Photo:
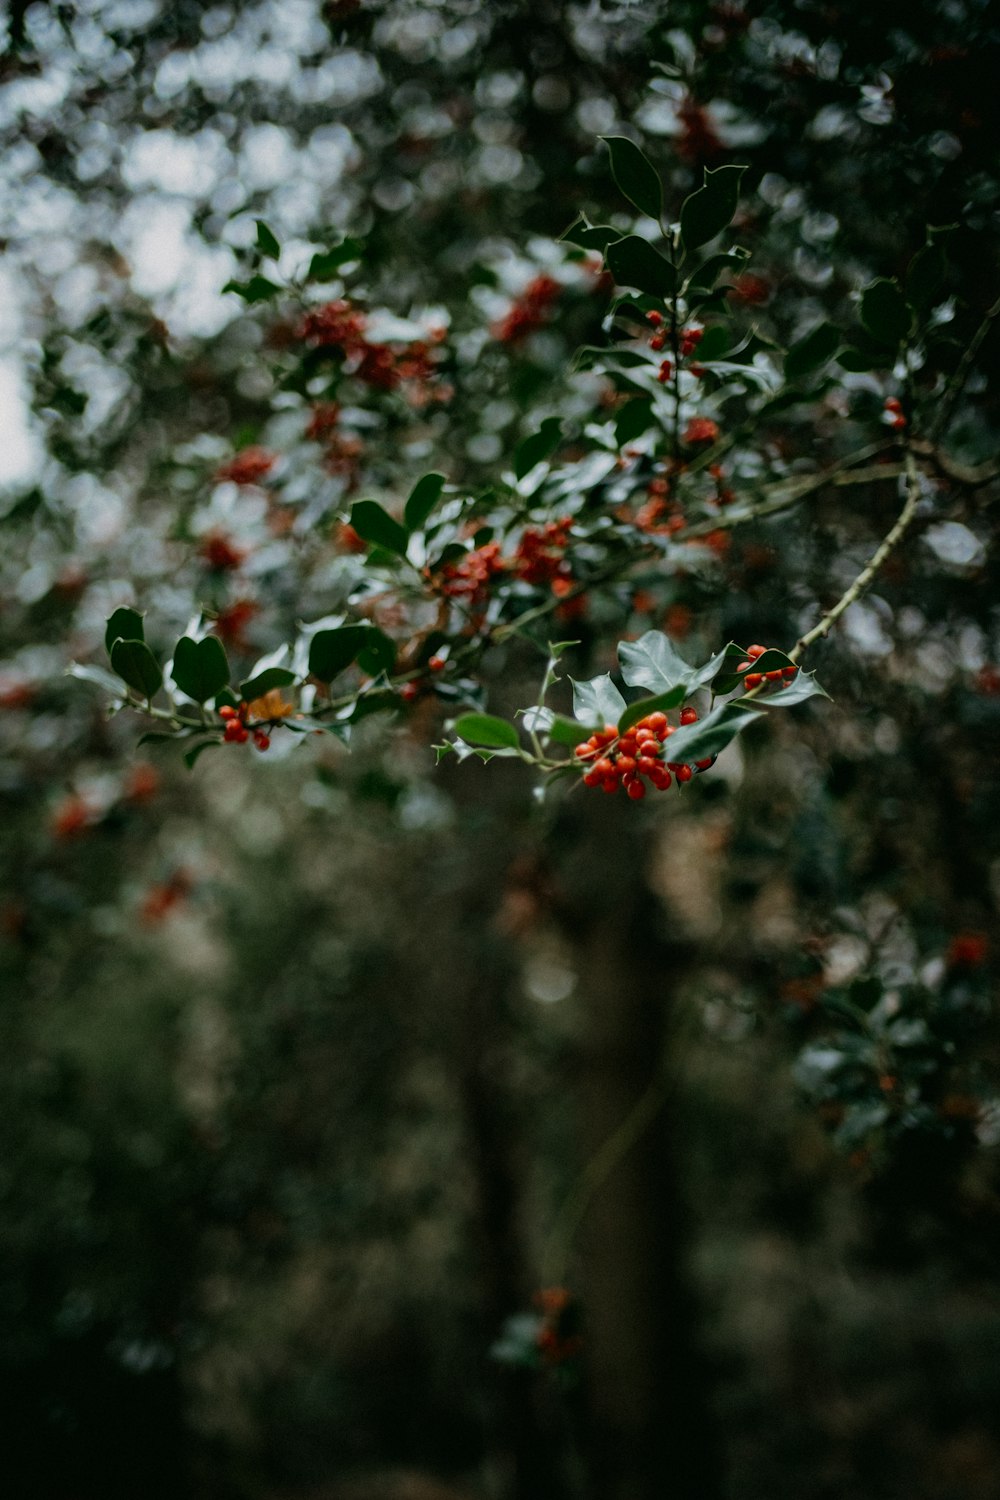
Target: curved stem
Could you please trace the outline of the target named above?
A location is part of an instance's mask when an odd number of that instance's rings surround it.
[[[982,322],[964,352],[944,391],[936,418],[931,427],[929,435],[932,443],[936,443],[946,430],[954,413],[955,408],[965,386],[980,348],[988,333],[993,322],[1000,314],[1000,297],[986,312]]]
[[[581,1172],[574,1188],[570,1191],[557,1217],[543,1255],[542,1272],[545,1285],[559,1285],[564,1280],[573,1238],[595,1194],[614,1169],[654,1121],[668,1098],[670,1081],[662,1071],[652,1081],[619,1125]]]
[[[802,637],[788,654],[791,661],[797,661],[805,650],[818,640],[826,636],[846,609],[861,597],[904,535],[915,517],[920,494],[918,471],[908,448],[905,453],[906,497],[903,508],[895,523],[865,567],[841,597],[811,630]]]

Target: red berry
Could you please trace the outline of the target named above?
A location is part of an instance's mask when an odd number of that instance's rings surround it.
[[[656,352],[662,351],[666,344],[666,335],[660,332],[649,339],[650,348]]]
[[[662,362],[656,379],[661,383],[666,383],[670,379],[672,372],[672,362],[668,359]]]
[[[774,681],[780,679],[783,674],[782,669],[774,669],[776,670],[769,671],[763,674],[768,681]]]
[[[603,757],[596,762],[594,769],[599,776],[603,779],[617,775],[614,764],[609,758]]]
[[[219,716],[224,720],[232,720],[237,718],[237,710],[233,707],[229,705],[223,705],[219,710]]]
[[[765,653],[766,647],[759,645],[752,645],[747,648],[747,655],[751,660],[755,660]]]
[[[685,783],[691,780],[693,775],[692,766],[685,764],[681,764],[675,772],[678,783]]]
[[[658,711],[648,716],[645,722],[651,730],[658,734],[660,730],[666,727],[668,721],[666,715],[662,712]]]
[[[583,779],[584,784],[589,787],[597,786],[602,784],[602,779],[595,769],[591,768],[584,774]]]
[[[627,787],[627,792],[630,799],[635,800],[641,800],[646,794],[646,787],[641,781],[636,780],[629,783]]]
[[[705,771],[710,768],[714,764],[716,757],[712,756],[707,758],[695,761],[696,768],[700,771]]]
[[[664,319],[662,314],[659,311],[651,310],[646,313],[646,320],[653,326],[660,327],[663,323]]]
[[[597,752],[597,747],[589,740],[584,743],[576,746],[574,753],[576,757],[583,759],[588,759],[593,757]]]
[[[268,734],[259,730],[254,732],[253,738],[256,748],[262,752],[267,751],[270,745],[270,738]]]
[[[617,764],[619,772],[624,775],[629,775],[635,772],[637,762],[631,755],[619,755]]]
[[[431,671],[438,672],[443,671],[446,665],[445,658],[435,655],[430,658],[428,662],[428,667]]]
[[[762,674],[758,673],[749,673],[745,679],[745,684],[748,689],[752,689],[760,686],[764,679]]]
[[[693,707],[687,706],[681,709],[680,718],[681,725],[687,725],[696,722],[699,716]]]
[[[244,743],[248,737],[248,733],[245,727],[238,720],[232,719],[226,725],[224,736],[224,740],[229,743]]]
[[[798,667],[793,664],[782,669],[782,676],[786,679],[792,679],[797,675]]]
[[[638,772],[643,775],[652,776],[655,771],[659,769],[659,761],[649,756],[640,756],[636,764]]]

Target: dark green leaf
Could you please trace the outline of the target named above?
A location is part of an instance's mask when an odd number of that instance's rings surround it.
[[[348,237],[341,244],[326,251],[315,253],[312,257],[307,275],[309,280],[323,282],[333,279],[345,263],[359,259],[363,251],[363,246],[360,240]]]
[[[796,677],[788,682],[785,686],[775,691],[769,689],[763,693],[758,701],[765,707],[789,707],[815,696],[830,697],[817,681],[814,675],[800,671]]]
[[[143,615],[130,607],[119,607],[107,620],[105,634],[105,644],[109,654],[116,639],[143,641],[144,637]]]
[[[231,279],[223,288],[223,292],[232,292],[239,296],[248,304],[253,304],[270,300],[281,293],[281,288],[267,278],[257,275],[252,277],[245,284]]]
[[[943,246],[939,241],[931,241],[913,257],[908,269],[906,279],[906,292],[909,303],[918,310],[925,311],[933,306],[943,285],[946,271],[946,258]]]
[[[145,698],[151,698],[159,689],[162,684],[162,672],[152,653],[143,641],[119,639],[112,644],[110,655],[113,669],[128,685]]]
[[[606,254],[607,263],[617,283],[634,288],[660,298],[669,299],[676,289],[677,277],[674,266],[646,240],[636,235],[629,235],[609,245]]]
[[[709,363],[726,355],[731,351],[734,336],[732,331],[722,324],[706,329],[693,357],[697,363]]]
[[[371,629],[369,625],[353,624],[338,628],[318,631],[310,641],[308,664],[310,674],[327,684],[355,661]]]
[[[881,343],[893,348],[902,340],[908,337],[911,329],[911,313],[896,282],[880,278],[864,289],[861,294],[860,315],[863,325],[872,336]]]
[[[553,417],[545,419],[536,433],[530,435],[521,441],[515,450],[513,464],[516,479],[521,480],[540,462],[546,459],[557,448],[562,436],[560,419]]]
[[[637,397],[627,401],[620,411],[615,424],[615,437],[617,446],[621,447],[632,442],[648,429],[653,423],[652,402],[650,398]]]
[[[628,138],[619,136],[604,136],[604,140],[610,151],[612,173],[616,183],[627,199],[644,213],[658,222],[663,214],[663,195],[660,177],[651,163],[639,147]]]
[[[736,673],[736,665],[747,658],[745,649],[734,642],[729,642],[725,648],[717,654],[695,674],[691,684],[692,688],[711,682],[711,690],[714,696],[723,696],[735,690],[742,679],[742,674]]]
[[[353,528],[363,540],[405,557],[409,537],[407,531],[400,523],[388,514],[380,504],[371,500],[361,500],[352,505],[350,521]]]
[[[215,738],[201,741],[185,752],[183,759],[189,769],[193,769],[197,761],[205,750],[224,743],[219,739]]]
[[[223,643],[213,635],[197,641],[185,636],[178,641],[173,657],[172,678],[181,691],[198,703],[203,703],[220,692],[229,682],[229,667]]]
[[[137,749],[146,745],[153,745],[166,743],[175,741],[179,736],[166,732],[149,731],[141,735],[136,742]]]
[[[394,642],[380,630],[374,626],[369,629],[358,656],[358,664],[368,676],[377,677],[382,673],[391,673],[396,666],[396,647]]]
[[[649,630],[634,642],[621,642],[617,648],[623,678],[628,685],[647,688],[657,693],[670,692],[680,684],[687,685],[696,671],[679,654],[668,637],[659,631]]]
[[[591,728],[616,725],[626,707],[625,701],[609,675],[605,674],[583,683],[570,679],[573,691],[573,712],[577,720]]]
[[[445,484],[445,477],[438,473],[429,473],[421,478],[414,487],[405,505],[404,514],[405,525],[411,532],[421,529],[440,498]]]
[[[703,719],[696,723],[682,727],[664,742],[664,758],[669,763],[689,763],[719,754],[749,723],[760,719],[761,715],[753,709],[736,703],[726,703],[715,708]]]
[[[276,261],[280,255],[280,245],[275,235],[264,221],[256,219],[257,237],[256,242],[258,251]]]
[[[865,372],[883,367],[889,357],[884,350],[880,353],[866,351],[855,347],[845,347],[838,352],[836,363],[848,372],[857,373]]]
[[[520,740],[516,727],[504,719],[481,713],[469,713],[460,717],[454,724],[455,733],[468,744],[493,748],[520,748]]]
[[[743,266],[749,257],[749,252],[738,246],[729,252],[722,252],[709,256],[688,278],[687,286],[689,291],[711,291],[720,272],[725,269]]]
[[[295,673],[286,668],[270,667],[240,684],[240,697],[245,702],[252,702],[262,697],[272,690],[288,686],[295,681]]]
[[[784,373],[786,380],[793,381],[825,364],[836,352],[840,343],[840,333],[830,322],[823,322],[795,342],[789,349],[784,362]]]
[[[630,705],[621,716],[618,723],[619,731],[623,733],[646,716],[655,712],[667,712],[683,703],[688,694],[688,688],[682,683],[668,691],[648,698],[642,699]]]
[[[705,169],[704,186],[686,199],[681,210],[681,235],[685,251],[689,252],[712,240],[732,222],[738,202],[740,181],[746,168],[742,166],[724,166],[712,171]]]
[[[603,255],[610,244],[622,237],[622,231],[605,225],[591,226],[584,217],[580,216],[560,237],[560,240],[591,250],[597,250]]]

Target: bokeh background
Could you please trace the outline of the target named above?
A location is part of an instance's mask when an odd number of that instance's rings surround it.
[[[995,972],[1000,846],[996,484],[955,483],[816,660],[832,699],[727,752],[715,773],[652,814],[595,798],[535,801],[521,767],[433,766],[434,708],[401,731],[372,720],[348,757],[335,745],[270,759],[206,755],[191,774],[104,713],[99,693],[63,674],[72,659],[99,661],[104,617],[125,601],[183,629],[194,598],[217,611],[231,649],[259,655],[344,588],[335,511],[366,486],[400,496],[431,466],[470,486],[488,484],[541,416],[585,410],[591,389],[573,351],[600,338],[600,300],[557,238],[579,211],[623,221],[598,134],[624,131],[643,141],[678,203],[708,165],[748,162],[739,236],[755,253],[741,297],[783,342],[824,316],[847,321],[865,279],[902,272],[930,225],[955,225],[941,315],[957,361],[997,294],[999,25],[987,3],[626,3],[622,0],[270,0],[240,5],[107,0],[19,4],[0,17],[0,391],[3,553],[0,1156],[0,1471],[10,1500],[647,1500],[771,1500],[991,1500],[1000,1495],[1000,1223]],[[221,292],[253,244],[255,216],[272,225],[292,266],[343,233],[361,237],[370,298],[397,318],[449,327],[455,350],[454,400],[421,413],[356,412],[349,444],[319,462],[294,401],[269,374],[267,328]],[[711,566],[655,583],[645,619],[705,655],[730,637],[792,643],[810,600],[835,598],[891,523],[896,499],[875,486],[822,492],[798,512],[748,526]],[[875,377],[836,371],[806,415],[793,414],[767,461],[806,468],[834,428],[882,405]],[[999,343],[988,336],[947,439],[952,463],[977,472],[997,454]],[[583,1357],[539,1360],[537,1290],[564,1283],[583,1310]],[[248,441],[282,454],[276,493],[218,478]],[[558,287],[526,334],[503,324],[541,275]],[[575,622],[582,665],[604,665],[609,616]],[[534,664],[514,651],[495,664],[496,692],[514,704]],[[600,1151],[640,1102],[639,1125],[603,1170]],[[232,568],[209,551],[223,536],[240,552]]]

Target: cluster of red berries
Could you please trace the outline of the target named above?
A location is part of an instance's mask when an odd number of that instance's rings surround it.
[[[480,603],[484,601],[493,578],[505,571],[506,565],[501,553],[500,543],[493,541],[473,550],[455,562],[446,564],[441,570],[440,590],[445,596],[465,600],[471,603]]]
[[[884,412],[893,430],[904,430],[907,426],[907,420],[902,411],[902,406],[898,398],[890,397],[884,401]]]
[[[556,593],[565,590],[555,589],[556,581],[571,579],[571,568],[564,555],[572,523],[572,517],[564,517],[541,528],[528,527],[524,530],[513,559],[512,567],[517,576],[529,584],[552,583]]]
[[[714,420],[704,417],[694,417],[689,420],[683,436],[683,442],[687,445],[693,445],[705,443],[713,443],[719,438],[720,428]]]
[[[241,486],[259,485],[268,475],[277,461],[277,455],[259,446],[248,446],[242,450],[216,472],[216,482],[229,481]]]
[[[621,734],[614,728],[601,729],[576,748],[575,754],[580,760],[593,762],[583,774],[583,783],[589,787],[597,787],[612,795],[622,786],[631,800],[641,800],[646,794],[646,780],[657,790],[668,790],[675,778],[679,785],[690,781],[695,772],[707,770],[714,762],[714,756],[689,764],[667,761],[664,743],[676,730],[677,726],[671,726],[665,713],[657,711],[647,716]],[[685,726],[698,721],[697,712],[691,707],[684,707],[680,714],[680,725]]]
[[[669,503],[670,481],[665,475],[657,475],[650,480],[646,490],[649,498],[636,514],[634,524],[640,530],[648,534],[673,535],[684,529],[686,521],[678,506]]]
[[[799,668],[793,664],[761,673],[750,670],[754,662],[764,654],[767,648],[761,645],[755,644],[747,648],[747,659],[737,664],[736,672],[748,674],[744,677],[744,685],[748,690],[762,686],[766,682],[771,682],[784,679],[791,680],[797,675]]]
[[[413,404],[423,405],[429,399],[447,400],[451,393],[447,387],[433,385],[436,373],[434,360],[427,342],[416,341],[400,346],[372,342],[366,337],[367,321],[365,315],[343,298],[309,312],[298,327],[299,338],[319,348],[341,350],[350,367],[349,372],[365,383],[381,390],[394,390],[406,384]]]
[[[364,443],[356,434],[341,432],[339,428],[341,409],[338,402],[319,402],[314,405],[305,432],[306,439],[321,444],[323,451],[323,468],[329,473],[345,479],[350,490],[357,482],[361,456],[364,450]]]
[[[251,705],[241,701],[238,707],[224,705],[219,710],[219,716],[225,722],[224,742],[240,744],[245,743],[252,734],[253,743],[259,751],[266,751],[270,745],[270,737],[264,728],[248,726],[247,722]]]
[[[260,612],[260,607],[253,599],[238,598],[220,611],[214,622],[213,631],[226,645],[234,649],[244,649],[248,644],[246,632],[250,624]]]
[[[503,343],[516,343],[546,323],[550,309],[562,290],[560,283],[547,275],[540,275],[532,280],[504,317],[492,326],[491,331],[495,339]]]
[[[650,347],[655,352],[661,352],[667,345],[667,334],[663,327],[664,319],[660,312],[653,310],[646,314],[647,320],[655,330],[649,340]],[[697,327],[688,327],[683,330],[680,337],[679,358],[686,359],[694,352],[704,335],[704,329]],[[673,361],[668,357],[662,361],[657,376],[659,382],[664,385],[671,379],[673,372]],[[692,364],[688,366],[689,373],[699,378],[704,374],[704,366]]]

